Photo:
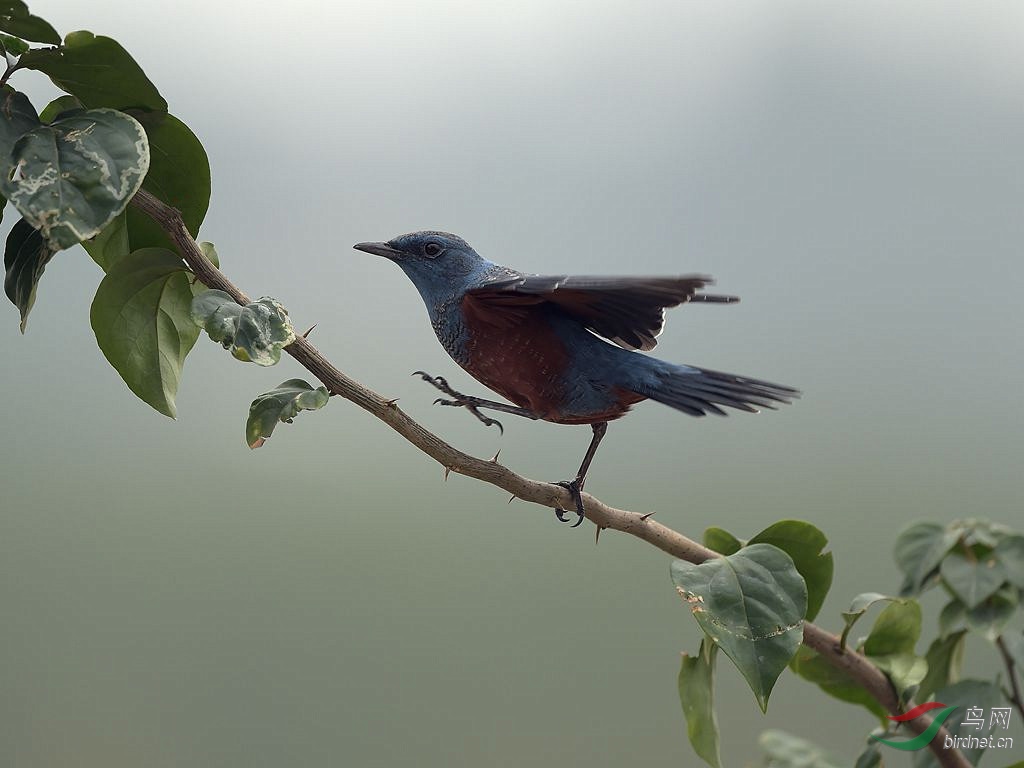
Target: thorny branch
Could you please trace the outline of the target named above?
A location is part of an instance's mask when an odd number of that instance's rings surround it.
[[[451,471],[495,485],[521,499],[548,508],[573,508],[571,493],[559,486],[522,477],[496,461],[477,458],[462,452],[427,430],[398,408],[395,402],[378,395],[336,368],[304,337],[299,337],[284,350],[324,384],[331,393],[347,399],[374,415],[423,452]],[[614,508],[584,492],[586,516],[601,529],[615,530],[632,535],[675,557],[700,564],[718,554],[641,513]],[[207,287],[224,291],[241,304],[249,303],[249,297],[228,280],[206,257],[188,231],[179,212],[143,189],[133,197],[132,204],[157,222],[174,242],[187,265]],[[898,696],[886,676],[862,654],[842,649],[836,635],[808,622],[804,624],[803,642],[819,654],[829,663],[847,673],[892,715],[903,712]],[[959,750],[942,748],[948,732],[943,726],[929,745],[939,763],[946,768],[970,768],[970,764]],[[931,726],[932,718],[924,715],[906,724],[917,735]]]

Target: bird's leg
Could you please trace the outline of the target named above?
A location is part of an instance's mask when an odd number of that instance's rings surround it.
[[[535,420],[539,418],[539,415],[527,409],[499,402],[462,394],[452,389],[443,377],[433,377],[422,371],[415,371],[413,375],[418,375],[425,381],[451,397],[451,400],[439,398],[433,402],[444,406],[464,407],[486,426],[496,425],[503,435],[503,426],[498,420],[489,418],[480,412],[480,408],[495,410]]]
[[[582,492],[588,470],[599,445],[607,430],[607,422],[600,422],[592,425],[593,437],[576,476],[574,480],[554,483],[569,490],[574,500],[578,519],[571,527],[578,527],[582,522],[585,515]],[[568,522],[570,518],[562,516],[567,514],[566,510],[557,507],[555,511],[557,519],[562,522]]]

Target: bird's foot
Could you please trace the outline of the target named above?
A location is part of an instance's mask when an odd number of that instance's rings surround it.
[[[433,403],[445,406],[464,407],[473,415],[486,426],[495,426],[499,427],[499,433],[503,435],[503,426],[500,421],[486,416],[478,409],[482,406],[489,406],[490,402],[483,399],[465,395],[454,390],[443,377],[434,377],[422,371],[415,371],[413,375],[418,375],[425,381],[451,397],[452,399],[437,398]]]
[[[579,477],[571,481],[562,481],[553,483],[568,490],[572,496],[575,503],[575,511],[578,517],[572,528],[578,527],[583,521],[585,517],[585,511],[582,496],[582,491],[583,483]],[[559,521],[564,523],[569,522],[568,511],[560,508],[555,508],[555,516]]]

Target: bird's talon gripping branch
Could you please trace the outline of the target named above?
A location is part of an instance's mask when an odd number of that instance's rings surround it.
[[[569,491],[573,498],[575,505],[575,511],[578,517],[575,523],[570,527],[574,528],[579,526],[585,518],[585,510],[582,495],[582,481],[578,478],[571,481],[561,481],[554,484],[564,488]],[[568,511],[561,508],[556,508],[555,513],[556,517],[559,521],[564,523],[569,522]]]

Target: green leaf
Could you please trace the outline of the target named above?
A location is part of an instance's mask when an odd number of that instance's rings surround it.
[[[679,592],[689,604],[696,620],[708,637],[722,648],[747,680],[762,710],[766,709],[771,690],[779,676],[800,645],[803,621],[807,605],[807,589],[789,554],[770,544],[752,544],[731,555],[712,559],[698,565],[682,561],[672,562],[671,576]]]
[[[101,282],[92,305],[91,321],[100,349],[136,395],[160,412],[173,418],[175,414],[175,399],[185,358],[198,337],[198,330],[188,314],[192,298],[189,275],[179,257],[170,251],[155,248],[136,251],[119,260]]]
[[[783,520],[773,524],[753,537],[747,544],[764,543],[775,545],[790,555],[797,569],[806,583],[808,595],[806,620],[811,621],[817,616],[832,583],[834,565],[832,553],[821,553],[828,542],[827,537],[816,527],[808,522],[797,520]]]
[[[102,231],[92,238],[81,243],[90,256],[105,272],[109,271],[118,260],[131,252],[128,235],[127,209],[116,216]]]
[[[967,624],[970,628],[982,632],[986,639],[993,642],[1001,633],[1015,613],[1019,602],[1018,590],[1010,585],[1006,585],[974,608],[966,610],[965,616]]]
[[[1006,580],[1007,575],[1001,563],[995,557],[990,556],[980,560],[969,558],[960,552],[955,551],[946,555],[942,562],[940,570],[943,581],[968,609],[974,608],[991,595],[995,593]]]
[[[895,601],[904,602],[904,599],[889,596],[874,592],[865,592],[854,597],[848,610],[841,614],[844,621],[844,628],[840,641],[840,647],[845,649],[849,633],[853,626],[870,607],[876,603],[884,601]]]
[[[1010,630],[1002,633],[1002,639],[1007,652],[1020,672],[1024,672],[1024,633],[1020,630]]]
[[[39,116],[40,121],[44,123],[50,123],[68,112],[75,110],[84,110],[84,107],[78,99],[74,96],[65,94],[51,101],[43,110]]]
[[[191,315],[195,324],[207,331],[210,338],[221,343],[236,359],[264,366],[274,365],[280,360],[281,350],[295,339],[294,330],[288,318],[287,311],[276,301],[267,296],[242,308],[227,293],[217,290],[208,290],[196,296],[192,303]]]
[[[916,656],[912,653],[894,653],[880,656],[874,655],[869,657],[873,664],[884,672],[889,678],[902,700],[910,687],[919,685],[926,676],[929,667],[925,658]]]
[[[291,379],[280,384],[276,388],[257,397],[251,404],[246,425],[246,442],[251,449],[260,448],[272,434],[278,422],[290,423],[300,410],[319,410],[328,403],[330,395],[326,387],[321,386],[314,389],[311,385],[300,379]]]
[[[0,178],[0,189],[17,208],[31,225],[39,230],[53,250],[62,250],[98,234],[125,208],[140,186],[149,166],[149,149],[143,129],[132,117],[110,109],[95,109],[61,119],[50,125],[38,126],[21,137],[15,144],[12,156],[17,165],[14,179]]]
[[[719,729],[714,704],[714,669],[717,646],[704,638],[697,655],[693,656],[684,653],[678,678],[678,688],[682,708],[687,724],[688,738],[695,751],[706,763],[714,768],[721,768]]]
[[[13,168],[14,163],[11,159],[11,153],[16,143],[22,136],[40,125],[40,121],[28,97],[5,84],[0,91],[0,175],[6,177]]]
[[[742,549],[743,543],[729,532],[719,527],[709,527],[704,531],[703,540],[703,545],[723,555],[730,555]]]
[[[187,126],[177,118],[166,113],[150,112],[133,112],[146,131],[150,148],[151,162],[142,187],[166,204],[179,210],[191,236],[196,237],[208,209],[211,191],[211,179],[209,162],[202,144]],[[131,249],[156,246],[175,249],[169,237],[155,221],[138,209],[128,208],[127,219]]]
[[[900,593],[906,595],[918,594],[924,588],[926,583],[936,572],[944,556],[957,541],[957,534],[948,530],[937,523],[925,521],[912,524],[906,528],[898,535],[894,548],[894,556],[897,564],[906,577]]]
[[[871,742],[858,757],[853,768],[884,768],[883,758],[878,742]]]
[[[30,48],[29,44],[18,38],[5,34],[0,34],[0,53],[7,54],[14,57],[18,57],[25,53]]]
[[[995,557],[1001,564],[1010,583],[1024,590],[1024,536],[1018,535],[1010,535],[998,542],[993,552]]]
[[[48,248],[40,233],[21,218],[12,228],[7,239],[4,257],[5,273],[4,290],[11,302],[19,309],[21,318],[20,329],[24,333],[28,315],[35,301],[37,284],[54,252]]]
[[[220,268],[220,264],[219,257],[216,251],[214,244],[209,242],[204,241],[198,243],[200,249],[209,261],[214,264],[215,267]]]
[[[938,622],[941,636],[945,636],[966,626],[966,609],[962,602],[955,598],[944,606],[939,615]]]
[[[1001,692],[998,686],[986,681],[976,680],[964,680],[938,690],[935,695],[935,700],[950,705],[955,705],[960,708],[943,724],[954,737],[969,735],[974,736],[982,736],[990,732],[985,728],[976,730],[969,725],[964,727],[968,707],[978,708],[983,711],[987,728],[989,713],[993,707],[1005,706]],[[913,753],[913,768],[937,768],[938,764],[930,749],[922,749]],[[962,752],[970,765],[977,765],[984,749],[974,747],[961,747]]]
[[[966,630],[961,630],[943,637],[936,638],[931,644],[926,654],[928,671],[914,697],[919,701],[926,701],[938,690],[956,682],[959,677],[964,655]]]
[[[0,29],[25,40],[53,44],[60,44],[60,36],[50,24],[41,18],[30,14],[25,3],[20,0],[0,0]]]
[[[97,36],[87,30],[67,34],[63,46],[52,49],[35,49],[22,56],[17,66],[43,72],[61,89],[77,97],[88,108],[106,107],[121,110],[133,107],[167,112],[167,103],[136,62],[121,45],[109,37]]]
[[[921,607],[915,599],[891,603],[879,614],[863,647],[863,652],[869,656],[886,656],[892,654],[913,653],[917,641],[921,634],[922,616]]]
[[[792,670],[805,679],[817,685],[826,693],[842,701],[863,706],[878,718],[880,723],[886,723],[886,711],[862,686],[845,672],[826,661],[817,652],[805,645],[801,645],[791,664]]]
[[[770,768],[853,768],[852,762],[834,754],[811,742],[780,730],[773,729],[762,732],[758,739],[759,745],[767,757],[766,765]]]

